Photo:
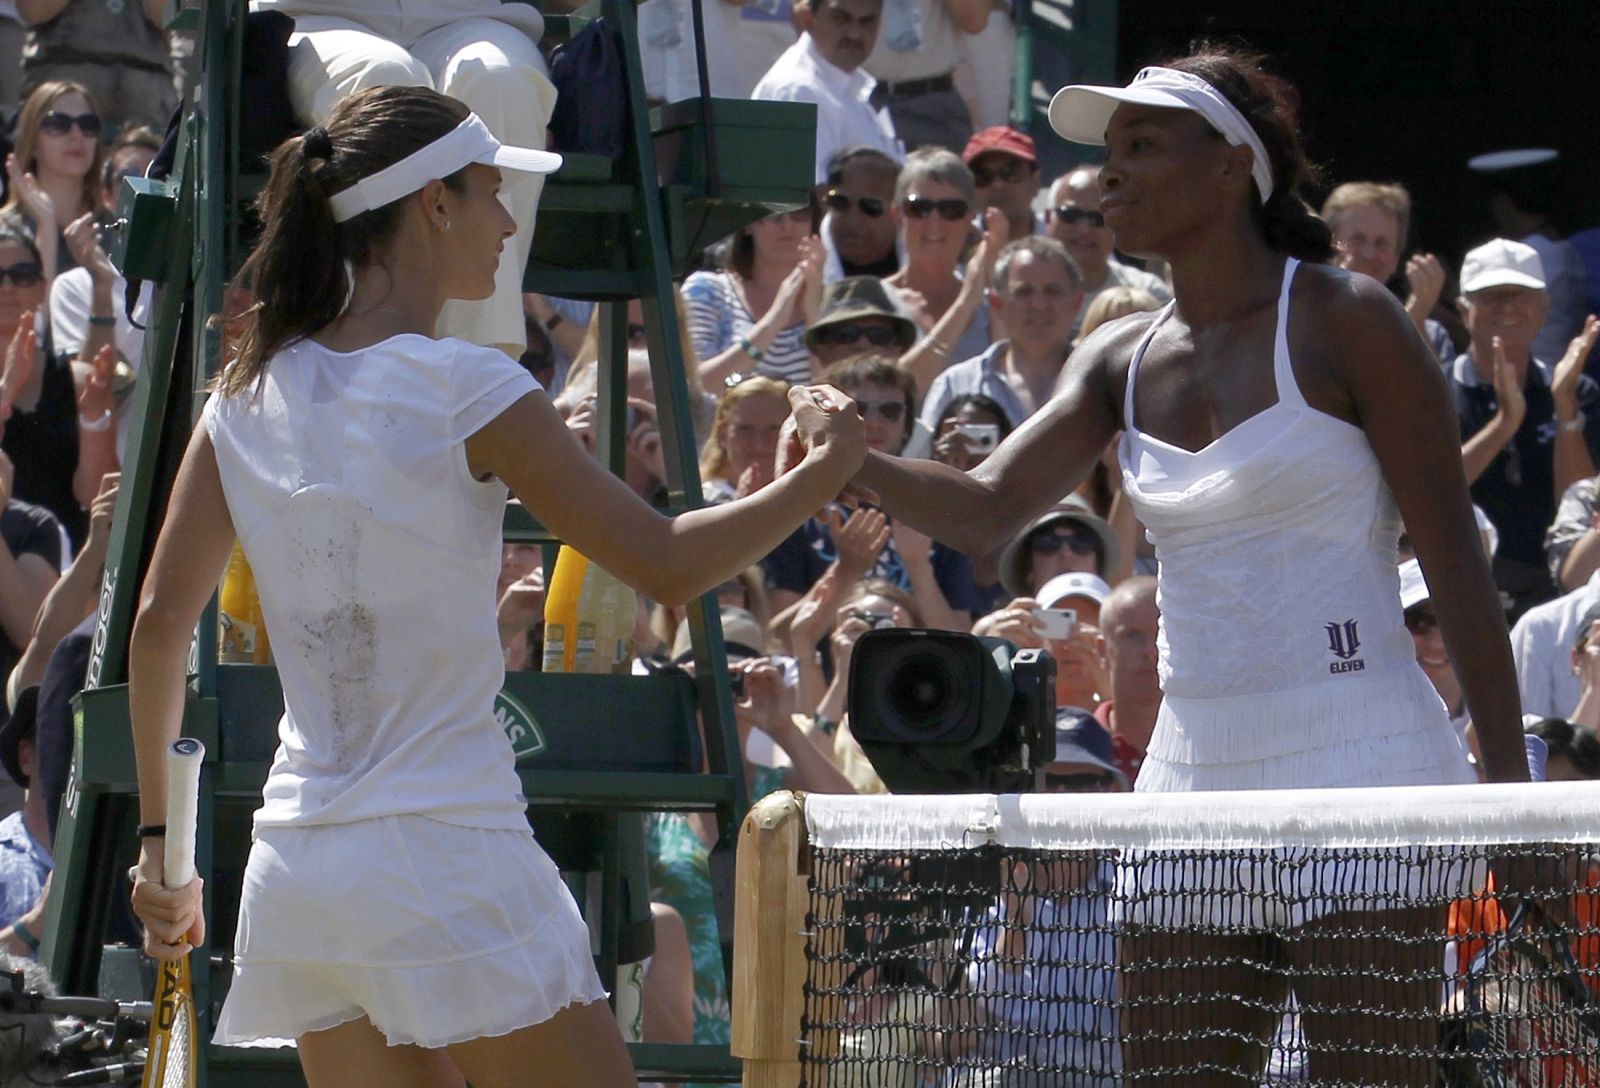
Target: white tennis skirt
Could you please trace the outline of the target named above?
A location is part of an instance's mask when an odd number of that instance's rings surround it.
[[[258,828],[245,873],[235,948],[234,977],[213,1040],[229,1046],[286,1046],[302,1035],[367,1016],[392,1045],[444,1046],[480,1037],[500,1035],[548,1020],[565,1007],[602,1000],[607,996],[591,959],[588,929],[557,870],[528,831],[474,829],[408,814],[337,825]]]
[[[1136,784],[1140,793],[1362,786],[1409,786],[1474,782],[1466,751],[1433,687],[1419,668],[1407,666],[1366,674],[1352,683],[1340,678],[1286,691],[1207,699],[1166,698]],[[1340,911],[1389,909],[1472,894],[1483,879],[1482,867],[1448,851],[1409,849],[1400,844],[1381,856],[1333,850],[1286,849],[1178,857],[1143,851],[1126,851],[1118,865],[1118,922],[1194,926],[1229,932],[1296,929],[1319,917]]]

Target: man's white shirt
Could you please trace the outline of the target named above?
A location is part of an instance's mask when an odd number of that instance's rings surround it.
[[[877,81],[861,68],[849,73],[828,62],[818,51],[809,33],[804,34],[778,58],[756,86],[751,98],[758,100],[810,102],[817,104],[816,163],[815,175],[818,182],[826,181],[828,162],[838,151],[857,146],[875,147],[898,161],[903,158],[903,149],[886,111],[874,109],[869,100]]]
[[[1581,681],[1573,670],[1571,654],[1577,638],[1579,621],[1589,608],[1600,601],[1600,572],[1595,572],[1583,586],[1557,599],[1532,608],[1517,621],[1511,632],[1511,641],[1524,713],[1541,717],[1570,718],[1581,693]]]

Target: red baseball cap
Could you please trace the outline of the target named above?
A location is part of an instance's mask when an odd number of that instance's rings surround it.
[[[1035,142],[1030,136],[1008,126],[992,126],[976,133],[971,137],[962,154],[963,161],[969,165],[979,156],[988,152],[1000,152],[1014,156],[1031,163],[1038,163]]]

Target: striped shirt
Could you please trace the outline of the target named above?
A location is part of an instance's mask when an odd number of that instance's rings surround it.
[[[746,337],[757,320],[749,311],[731,273],[701,271],[689,276],[682,288],[691,339],[697,356],[702,361],[710,360],[736,345],[740,337]],[[754,370],[759,374],[797,383],[809,382],[811,378],[810,357],[804,342],[805,322],[801,321],[779,330]]]

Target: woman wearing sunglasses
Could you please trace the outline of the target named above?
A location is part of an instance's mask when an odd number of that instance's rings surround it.
[[[755,373],[797,384],[812,381],[812,369],[803,338],[807,323],[815,314],[821,296],[823,252],[815,234],[819,215],[813,205],[761,219],[735,232],[722,270],[696,272],[687,278],[682,288],[701,379],[707,393],[717,395],[731,375]]]
[[[0,373],[0,446],[14,469],[13,496],[49,510],[65,527],[75,546],[83,544],[88,528],[87,504],[93,501],[102,474],[115,470],[109,377],[113,357],[106,353],[99,369],[86,368],[76,377],[70,356],[55,357],[48,325],[35,320],[48,296],[41,255],[31,236],[0,219],[0,349],[3,353],[3,369]],[[88,487],[86,503],[77,497]]]
[[[906,256],[902,268],[886,281],[899,290],[926,334],[923,341],[932,351],[923,353],[921,343],[906,364],[916,377],[919,390],[926,391],[934,376],[950,362],[976,357],[990,346],[989,314],[982,304],[996,257],[1007,239],[1003,214],[992,209],[984,215],[984,234],[962,270],[960,262],[971,240],[972,218],[978,206],[974,176],[958,156],[944,149],[923,149],[908,155],[897,182],[893,210]]]
[[[22,230],[39,243],[46,281],[58,272],[77,265],[63,234],[68,226],[87,213],[102,214],[100,184],[103,156],[101,117],[86,87],[66,80],[42,83],[27,97],[17,118],[15,150],[7,159],[8,196],[0,211],[0,223]]]

